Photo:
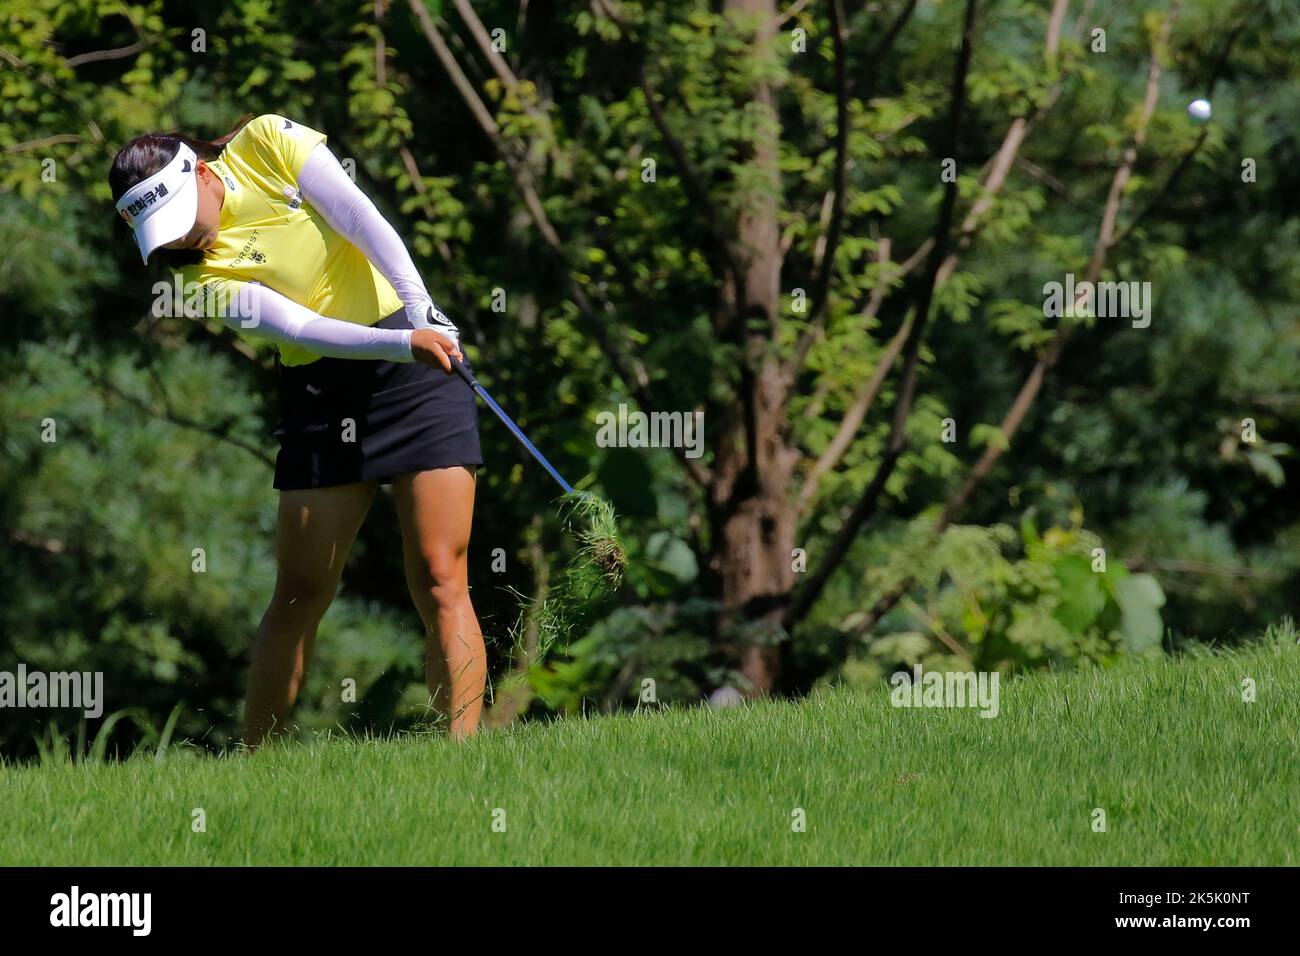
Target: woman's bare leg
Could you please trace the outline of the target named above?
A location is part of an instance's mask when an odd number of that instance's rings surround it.
[[[426,681],[436,709],[449,717],[449,733],[458,740],[473,734],[478,728],[486,679],[486,657],[482,633],[469,596],[467,576],[467,552],[471,529],[475,484],[474,470],[458,466],[398,476],[393,483],[403,540],[406,575],[412,597],[426,628]]]
[[[244,743],[254,749],[274,728],[282,727],[308,671],[319,622],[333,600],[345,560],[375,493],[375,481],[322,488],[281,492],[276,534],[277,576],[274,595],[261,621],[252,654],[245,718]]]

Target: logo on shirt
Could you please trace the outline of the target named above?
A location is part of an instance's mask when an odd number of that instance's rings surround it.
[[[237,183],[224,165],[219,159],[215,159],[210,163],[210,167],[219,174],[222,181],[229,190],[238,191],[239,187]]]
[[[262,264],[268,261],[266,254],[255,248],[260,236],[260,230],[254,230],[249,238],[233,261],[231,267],[237,267],[246,259],[255,264]]]

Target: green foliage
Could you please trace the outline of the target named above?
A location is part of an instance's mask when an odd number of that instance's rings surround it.
[[[7,235],[0,266],[0,561],[9,588],[0,617],[0,664],[104,670],[115,710],[136,709],[160,726],[182,699],[175,736],[228,744],[237,719],[247,648],[272,585],[274,379],[265,355],[213,327],[148,315],[154,272],[117,235],[105,174],[118,146],[151,128],[218,136],[247,112],[279,111],[320,128],[408,243],[433,295],[462,327],[478,374],[557,464],[617,508],[628,574],[615,598],[591,604],[565,653],[533,668],[542,698],[568,713],[594,699],[615,708],[639,701],[639,677],[653,673],[661,699],[688,699],[734,679],[722,583],[729,503],[686,474],[672,451],[596,447],[594,415],[635,400],[598,332],[639,358],[660,408],[706,412],[703,470],[746,439],[749,409],[739,401],[764,354],[782,360],[811,336],[778,423],[801,478],[829,451],[896,332],[913,316],[918,274],[902,270],[932,236],[943,187],[949,83],[961,4],[920,3],[890,49],[879,48],[900,5],[848,5],[846,193],[824,322],[794,305],[813,293],[826,245],[839,118],[828,4],[801,7],[761,49],[749,23],[708,2],[620,3],[621,25],[581,0],[556,3],[543,15],[495,0],[473,4],[485,24],[504,28],[513,86],[487,64],[452,4],[425,3],[508,144],[508,165],[462,102],[406,5],[310,4],[0,0],[0,213]],[[1291,3],[1187,0],[1167,48],[1158,104],[1124,195],[1103,279],[1152,283],[1152,325],[1082,318],[1010,447],[937,548],[921,544],[925,522],[983,453],[1003,448],[999,427],[1031,364],[1058,328],[1043,312],[1043,285],[1088,268],[1113,174],[1131,138],[1162,0],[1119,5],[1105,13],[1110,47],[1094,54],[1074,3],[1056,55],[1043,52],[1049,4],[983,3],[958,154],[957,254],[919,352],[919,399],[881,505],[792,643],[809,680],[838,669],[949,655],[936,626],[994,668],[1056,666],[1241,635],[1294,610],[1300,563],[1300,506],[1294,495],[1300,341],[1300,212],[1296,192],[1300,22]],[[422,713],[421,630],[405,596],[393,509],[382,495],[349,563],[296,718],[301,726],[406,726]],[[558,571],[575,554],[545,480],[487,420],[470,570],[496,673],[517,664],[509,638],[521,595],[536,596],[544,576],[534,544]],[[781,312],[757,353],[722,321],[734,292],[717,244],[771,187],[751,159],[775,127]],[[894,366],[842,456],[814,487],[794,481],[788,491],[796,542],[816,565],[885,457],[897,379]],[[578,284],[600,309],[598,327],[577,312],[564,270],[532,225],[515,183],[521,166],[535,185]],[[964,231],[991,159],[1018,117],[1030,125],[1005,182],[976,229]],[[869,642],[851,638],[854,623],[884,588],[918,572],[918,584]],[[32,755],[37,728],[4,714],[0,747]],[[1183,112],[1191,96],[1213,95],[1215,121],[1197,128]],[[649,106],[647,86],[691,169],[684,169]],[[1011,530],[1028,510],[1048,530],[1038,539]],[[751,99],[759,80],[777,85],[770,112]],[[1106,548],[1107,571],[1091,571],[1091,547]],[[356,680],[358,704],[341,703],[342,680]],[[45,418],[58,422],[58,442],[40,439]],[[946,418],[957,420],[958,442],[942,440]],[[137,732],[117,722],[114,746]],[[742,491],[768,477],[743,473]],[[208,570],[190,570],[201,546]]]
[[[924,519],[912,540],[899,543],[896,560],[877,575],[882,584],[907,572],[917,577],[925,598],[924,606],[910,599],[886,621],[885,634],[863,649],[876,674],[881,675],[891,666],[922,664],[927,670],[948,668],[1007,671],[1086,664],[1113,665],[1121,656],[1158,654],[1164,629],[1160,611],[1166,598],[1157,580],[1149,574],[1135,573],[1105,553],[1099,538],[1081,528],[1050,527],[1040,535],[1027,515],[1018,531],[1007,525],[949,527],[937,542],[929,542]],[[864,673],[859,664],[849,673]]]
[[[585,635],[568,646],[563,657],[534,665],[528,679],[546,705],[565,714],[582,713],[589,699],[608,709],[626,703],[635,706],[651,686],[655,703],[696,700],[710,688],[735,677],[713,660],[710,617],[718,610],[712,603],[693,599],[679,606],[662,604],[618,609],[596,623]]]

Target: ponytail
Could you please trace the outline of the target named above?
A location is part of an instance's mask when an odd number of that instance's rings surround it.
[[[155,134],[170,138],[183,143],[195,152],[198,158],[205,161],[209,161],[218,158],[226,146],[243,128],[253,118],[253,114],[245,114],[230,131],[222,136],[212,140],[204,140],[195,138],[178,131],[166,134]]]

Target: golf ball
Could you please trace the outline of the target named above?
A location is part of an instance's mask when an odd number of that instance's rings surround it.
[[[1193,121],[1200,122],[1205,122],[1211,117],[1212,109],[1211,103],[1205,99],[1197,99],[1190,103],[1187,109],[1189,115]]]
[[[709,704],[715,708],[721,708],[737,706],[744,702],[743,695],[735,687],[724,686],[713,691],[709,698]]]

